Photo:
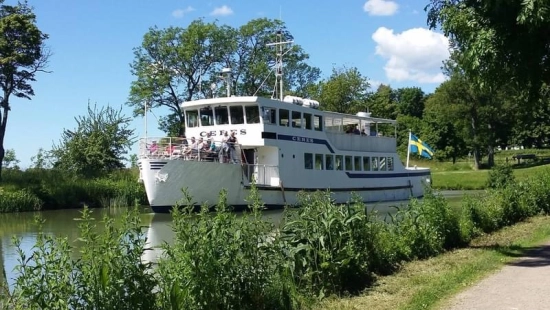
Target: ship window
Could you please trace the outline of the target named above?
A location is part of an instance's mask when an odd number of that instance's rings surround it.
[[[279,109],[279,125],[284,126],[288,126],[289,124],[289,110],[283,109]]]
[[[264,124],[276,124],[276,109],[272,108],[264,107],[262,107],[263,120]]]
[[[326,170],[333,170],[334,168],[333,162],[334,158],[333,155],[325,155],[325,166]]]
[[[370,171],[370,157],[363,157],[363,170],[366,171]]]
[[[246,120],[247,124],[255,124],[260,123],[258,106],[252,105],[254,106],[245,106]]]
[[[292,112],[292,127],[296,128],[300,128],[302,127],[301,122],[302,124],[301,112],[293,111]]]
[[[304,118],[305,128],[310,130],[312,129],[312,125],[311,120],[312,114],[306,113],[303,114]]]
[[[384,157],[380,157],[379,160],[380,160],[379,163],[379,170],[382,171],[386,171],[386,158]]]
[[[198,111],[196,110],[188,110],[184,113],[186,114],[187,122],[187,127],[190,128],[194,127],[198,127]]]
[[[310,153],[304,153],[304,165],[305,169],[313,169],[313,155]]]
[[[314,115],[314,127],[316,131],[322,131],[322,124],[323,126],[322,120],[322,116],[316,115]]]
[[[201,126],[210,126],[214,125],[213,112],[212,108],[208,107],[204,107],[206,108],[201,108],[200,111]]]
[[[227,108],[227,106],[219,106],[214,108],[216,123],[218,125],[230,124],[229,123],[229,116]]]
[[[372,157],[371,165],[372,171],[378,171],[378,157]]]
[[[352,160],[353,156],[345,156],[345,170],[348,171],[352,171],[353,169],[353,162]]]
[[[388,171],[392,171],[394,170],[393,157],[387,157],[387,165]]]
[[[244,124],[244,119],[243,110],[242,106],[238,105],[240,106],[230,106],[230,110],[231,124]]]
[[[361,171],[362,169],[361,165],[362,159],[362,157],[360,156],[355,156],[354,159],[354,170],[357,171]]]
[[[318,170],[323,170],[323,154],[315,154],[315,169]]]
[[[336,155],[335,158],[336,170],[343,170],[343,156],[341,155]]]

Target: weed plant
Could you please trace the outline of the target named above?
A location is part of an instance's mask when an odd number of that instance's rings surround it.
[[[29,190],[25,189],[17,190],[5,190],[2,188],[0,188],[0,213],[10,212],[29,211],[34,211],[42,209],[42,201],[34,194]]]

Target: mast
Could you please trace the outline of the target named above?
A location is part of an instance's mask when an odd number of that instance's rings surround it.
[[[283,89],[284,82],[283,81],[283,57],[290,49],[290,48],[283,52],[283,45],[290,44],[294,42],[292,40],[288,41],[282,41],[283,37],[283,33],[282,30],[277,31],[277,36],[278,42],[274,43],[269,43],[265,46],[275,46],[277,51],[276,55],[275,74],[276,79],[275,84],[274,93],[272,99],[278,98],[279,100],[283,101],[284,94]]]

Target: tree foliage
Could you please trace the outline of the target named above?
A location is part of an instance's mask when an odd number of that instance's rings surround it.
[[[134,136],[134,130],[129,128],[131,119],[121,114],[122,109],[116,110],[109,106],[98,109],[95,105],[92,107],[88,103],[88,115],[76,117],[77,127],[73,130],[64,129],[59,145],[54,145],[52,151],[53,158],[55,159],[55,167],[86,177],[95,177],[112,171],[116,169],[124,167],[124,156],[135,141]]]
[[[376,92],[369,97],[368,106],[369,109],[375,117],[394,119],[397,117],[397,101],[394,90],[388,85],[381,84],[378,88]]]
[[[34,91],[30,83],[35,81],[36,74],[44,70],[50,55],[49,51],[45,48],[44,43],[49,36],[40,31],[36,24],[36,16],[26,2],[19,2],[16,6],[4,5],[2,0],[0,0],[0,88],[2,92],[0,95],[0,173],[5,154],[4,141],[9,111],[11,110],[10,101],[11,96],[29,99],[34,95]]]
[[[471,77],[478,87],[493,86],[512,83],[523,88],[530,88],[533,94],[538,94],[541,84],[550,82],[550,60],[548,54],[550,43],[550,2],[543,0],[479,1],[475,0],[431,0],[426,8],[428,15],[428,24],[433,28],[440,26],[445,35],[449,37],[452,49],[460,55],[460,65],[467,75]]]
[[[320,82],[319,87],[319,99],[322,109],[335,112],[354,114],[360,111],[366,111],[369,84],[367,78],[362,76],[357,68],[347,68],[334,68],[332,74],[327,80]]]
[[[187,28],[171,27],[165,29],[151,28],[145,35],[141,46],[134,50],[135,57],[130,69],[137,80],[132,82],[128,104],[134,108],[134,115],[143,115],[145,101],[152,110],[161,107],[168,108],[168,116],[162,118],[161,130],[171,134],[176,128],[179,134],[184,133],[184,121],[180,106],[181,102],[199,98],[220,96],[226,93],[226,84],[221,82],[220,73],[223,68],[230,68],[232,72],[230,84],[232,95],[248,95],[271,96],[275,78],[272,69],[275,64],[276,51],[268,43],[278,42],[277,33],[281,34],[280,40],[289,41],[294,39],[281,21],[262,18],[252,20],[243,26],[236,28],[225,25],[219,25],[215,22],[209,23],[199,19],[192,22]],[[285,54],[285,89],[294,94],[302,95],[307,94],[308,85],[317,81],[320,75],[320,69],[307,65],[306,60],[310,57],[297,45],[293,45]]]

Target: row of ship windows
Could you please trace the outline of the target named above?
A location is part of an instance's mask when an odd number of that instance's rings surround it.
[[[384,157],[358,156],[344,155],[320,154],[304,153],[304,168],[311,170],[329,170],[362,171],[394,171],[394,166],[393,157]]]
[[[205,107],[200,109],[191,109],[185,110],[186,122],[188,128],[203,126],[207,126],[233,124],[255,124],[260,123],[260,115],[258,107],[254,105],[244,106],[237,105],[235,106],[218,106],[213,108],[209,107]],[[322,131],[323,120],[322,116],[309,113],[303,113],[296,111],[292,111],[285,109],[278,109],[266,107],[262,107],[262,116],[264,124],[280,125],[285,127],[302,128],[311,130]]]

